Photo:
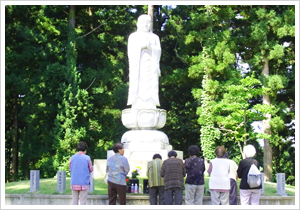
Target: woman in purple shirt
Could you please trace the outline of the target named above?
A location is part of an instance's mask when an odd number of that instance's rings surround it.
[[[203,159],[198,157],[198,155],[200,151],[199,147],[197,145],[193,145],[188,148],[188,153],[191,157],[185,160],[185,165],[187,176],[185,183],[185,204],[188,205],[202,205],[203,203],[204,187],[204,178],[203,174],[205,170],[205,166],[204,161]]]

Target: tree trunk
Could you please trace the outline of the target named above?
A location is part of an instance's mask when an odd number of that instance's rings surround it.
[[[69,5],[69,19],[68,23],[69,21],[69,26],[71,26],[74,30],[75,26],[75,5]]]
[[[13,152],[11,153],[13,154],[12,159],[12,181],[16,181],[17,180],[18,170],[18,96],[16,96],[14,106],[14,133],[12,147]]]
[[[272,177],[272,149],[270,146],[270,144],[269,139],[264,139],[264,156],[263,160],[264,176],[265,181],[271,181]],[[264,115],[267,119],[263,121],[263,129],[265,134],[270,134],[270,126],[269,122],[271,119],[271,114],[266,114]],[[265,56],[264,61],[264,67],[262,73],[265,77],[268,77],[269,75],[269,67],[267,58]],[[263,104],[270,105],[271,105],[270,99],[269,95],[263,95]]]

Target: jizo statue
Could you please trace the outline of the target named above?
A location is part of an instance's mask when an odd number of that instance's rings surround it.
[[[160,65],[159,65],[161,54],[161,49],[159,37],[155,34],[150,31],[152,22],[150,16],[144,14],[139,17],[137,23],[137,31],[131,34],[130,34],[128,42],[129,73],[129,87],[128,100],[127,105],[131,105],[131,109],[156,109],[156,106],[160,106],[159,97],[158,93],[159,87]]]

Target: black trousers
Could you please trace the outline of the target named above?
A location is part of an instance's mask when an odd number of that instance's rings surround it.
[[[157,205],[157,196],[159,196],[159,205],[164,205],[164,187],[162,186],[157,186],[153,187],[150,187],[149,190],[149,195],[150,205]]]
[[[175,188],[170,188],[166,190],[164,190],[164,193],[165,205],[173,205],[174,202],[174,205],[182,205],[183,193],[183,189],[182,189],[178,187],[173,187]]]
[[[127,189],[126,185],[121,185],[113,183],[109,181],[108,182],[108,191],[109,205],[116,205],[117,195],[119,195],[119,201],[120,205],[126,205],[126,189]]]
[[[230,181],[230,186],[229,201],[229,205],[237,205],[237,184],[235,180],[231,178]]]

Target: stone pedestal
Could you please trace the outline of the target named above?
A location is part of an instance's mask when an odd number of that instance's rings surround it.
[[[152,160],[152,158],[155,153],[159,153],[162,157],[163,161],[169,158],[167,157],[169,151],[165,150],[155,151],[148,151],[147,154],[142,152],[135,151],[135,154],[141,154],[138,156],[131,156],[131,154],[130,150],[126,149],[125,148],[124,155],[128,160],[130,167],[130,171],[128,175],[129,176],[131,176],[131,172],[137,168],[137,167],[141,167],[141,170],[140,175],[142,176],[146,176],[147,167],[148,161]],[[94,173],[93,171],[94,178],[104,177],[106,173],[106,167],[107,161],[110,157],[114,155],[114,154],[113,150],[108,150],[107,153],[107,159],[94,159]],[[181,151],[175,150],[177,153],[177,158],[184,160],[183,159],[183,152]]]
[[[142,161],[148,161],[152,160],[153,155],[157,153],[161,155],[162,156],[162,160],[164,160],[168,158],[168,152],[171,150],[156,150],[140,151],[136,150],[124,149],[124,155],[128,160],[129,162],[133,161],[137,162]],[[107,153],[107,159],[109,159],[114,154],[113,150],[108,150]],[[178,154],[178,158],[180,158],[180,151],[176,151]]]
[[[128,149],[133,151],[138,150],[138,151],[161,150],[172,150],[172,146],[170,145],[169,144],[169,140],[166,134],[161,131],[155,130],[131,130],[126,132],[125,132],[122,137],[121,141],[124,145],[124,149]]]
[[[164,126],[166,122],[166,110],[160,109],[126,109],[122,110],[122,122],[125,127],[129,129],[159,129],[163,127],[165,127]]]
[[[167,155],[170,150],[172,150],[172,147],[169,143],[168,136],[164,132],[157,130],[161,128],[165,125],[166,121],[166,111],[162,109],[126,109],[122,111],[122,123],[126,128],[131,129],[123,134],[121,141],[124,145],[125,152],[124,155],[129,160],[152,160],[153,155],[157,153],[161,155],[163,159],[167,159]],[[108,158],[110,156],[108,153]]]

